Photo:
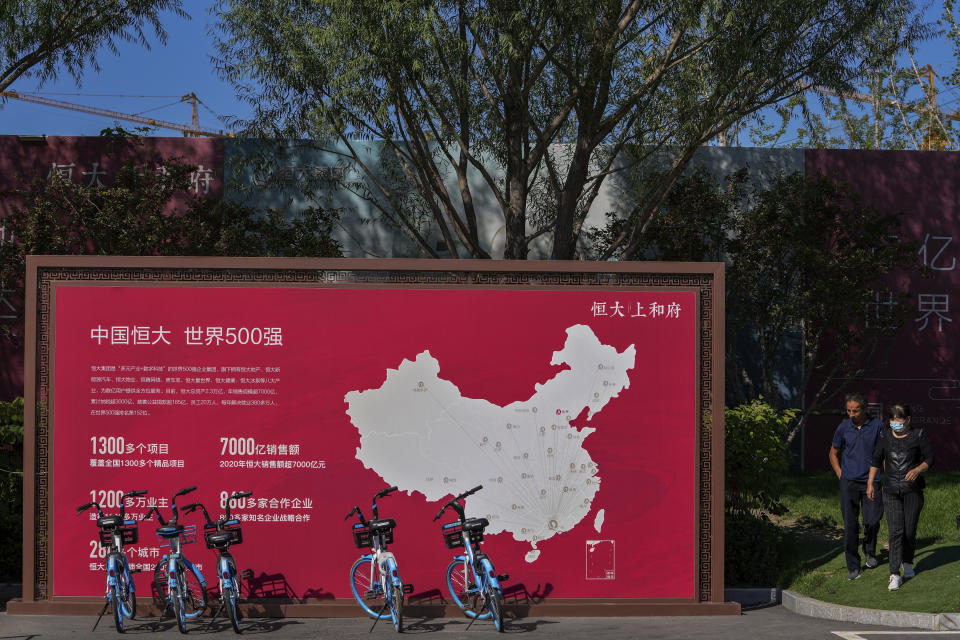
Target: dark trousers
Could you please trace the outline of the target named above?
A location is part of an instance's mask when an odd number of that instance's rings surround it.
[[[877,489],[873,500],[868,499],[866,495],[867,482],[850,481],[840,478],[841,510],[844,521],[844,539],[846,563],[848,571],[856,571],[860,569],[859,541],[859,524],[861,509],[863,524],[863,548],[866,555],[875,557],[878,530],[880,521],[883,515],[883,504],[879,485],[875,485]]]
[[[913,563],[916,544],[916,533],[919,516],[924,504],[924,499],[922,491],[911,491],[899,494],[884,494],[884,502],[889,533],[889,565],[891,574],[899,574],[901,563]]]

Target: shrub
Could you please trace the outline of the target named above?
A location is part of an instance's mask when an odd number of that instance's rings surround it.
[[[789,425],[798,412],[792,409],[779,412],[761,397],[748,404],[726,409],[725,463],[726,475],[725,501],[727,514],[747,514],[760,511],[780,513],[785,511],[780,499],[789,465],[789,455],[786,440]]]
[[[22,568],[22,513],[23,475],[24,401],[22,397],[9,402],[0,401],[0,582],[19,582]]]
[[[783,529],[773,523],[766,517],[747,513],[731,514],[727,513],[725,520],[725,585],[747,587],[774,586],[778,584],[784,571],[784,562],[787,557],[787,539]]]

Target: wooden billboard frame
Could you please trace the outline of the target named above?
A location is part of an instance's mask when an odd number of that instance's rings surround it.
[[[28,256],[26,279],[26,320],[23,550],[23,598],[8,603],[9,614],[97,614],[103,598],[60,597],[51,595],[51,490],[52,412],[48,410],[53,394],[52,371],[55,291],[59,285],[92,285],[337,287],[341,286],[446,288],[687,290],[698,294],[697,337],[698,341],[697,422],[696,589],[694,598],[546,599],[534,602],[516,602],[507,607],[520,616],[602,616],[739,614],[739,603],[724,603],[724,264],[714,263],[356,259],[153,257],[65,256]],[[363,617],[352,598],[328,601],[253,600],[244,607],[249,616],[296,617]],[[409,615],[440,616],[461,614],[454,605],[441,603],[409,603]]]

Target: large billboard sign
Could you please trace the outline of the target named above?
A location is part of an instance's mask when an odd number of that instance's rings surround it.
[[[394,551],[406,583],[414,585],[407,605],[444,606],[443,571],[451,555],[432,516],[451,496],[483,484],[466,502],[467,514],[488,519],[484,549],[509,576],[507,604],[529,606],[613,600],[654,611],[714,610],[722,601],[722,338],[722,265],[442,262],[433,261],[92,259],[40,257],[30,261],[35,354],[28,364],[38,411],[27,419],[36,447],[27,461],[36,482],[27,510],[24,592],[38,605],[101,595],[104,563],[92,514],[77,518],[74,507],[94,499],[113,508],[122,492],[146,488],[148,495],[127,501],[127,513],[139,518],[156,505],[166,516],[172,494],[186,485],[199,488],[187,497],[220,514],[231,491],[253,491],[233,507],[244,527],[244,543],[235,555],[255,575],[248,585],[254,599],[288,603],[323,614],[351,601],[348,572],[357,551],[344,516],[357,504],[368,514],[372,494],[394,484],[400,491],[380,501],[381,516],[397,519]],[[164,550],[145,521],[129,554],[146,584]],[[214,568],[214,555],[199,544],[185,550],[204,571]]]
[[[864,392],[871,412],[884,418],[891,403],[906,402],[912,406],[912,426],[924,428],[937,452],[938,469],[960,468],[960,439],[956,436],[960,418],[960,370],[955,352],[960,333],[960,319],[957,315],[957,297],[960,281],[960,185],[955,177],[960,173],[960,153],[901,151],[806,150],[806,175],[823,174],[847,183],[863,202],[880,210],[903,212],[903,224],[899,239],[915,243],[918,249],[911,269],[890,274],[887,285],[908,299],[898,303],[889,292],[877,292],[866,312],[880,322],[895,304],[908,304],[905,323],[890,344],[879,350],[869,371],[850,389]],[[805,467],[828,469],[828,451],[833,433],[842,418],[843,393],[837,393],[834,404],[837,414],[812,421],[805,438]],[[828,380],[830,392],[840,388],[844,380]]]

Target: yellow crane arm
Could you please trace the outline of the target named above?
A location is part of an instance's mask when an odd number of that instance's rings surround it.
[[[56,100],[34,95],[20,93],[8,90],[0,92],[0,96],[27,102],[77,111],[159,127],[181,131],[186,136],[191,135],[224,138],[235,136],[221,132],[213,132],[201,130],[195,126],[188,126],[166,121],[129,114]]]

